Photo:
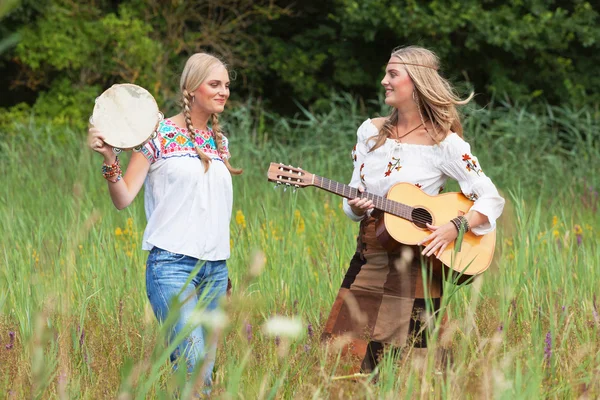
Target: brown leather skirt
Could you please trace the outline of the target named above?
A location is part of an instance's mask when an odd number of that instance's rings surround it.
[[[353,356],[358,362],[354,371],[369,372],[374,369],[386,348],[398,350],[411,346],[413,351],[425,350],[427,346],[428,329],[432,327],[440,305],[442,293],[442,279],[431,274],[439,260],[421,257],[418,246],[401,245],[396,252],[388,252],[383,249],[375,234],[376,219],[370,218],[361,222],[357,248],[333,305],[322,336],[322,340],[330,340],[343,335],[344,353]]]

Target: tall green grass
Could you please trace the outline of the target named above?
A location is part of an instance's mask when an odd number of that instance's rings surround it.
[[[234,165],[245,168],[243,176],[234,178],[234,213],[231,226],[232,256],[228,264],[235,291],[224,307],[228,323],[223,327],[208,324],[215,337],[220,338],[214,395],[223,398],[571,398],[600,396],[600,299],[596,299],[600,280],[598,195],[600,158],[598,139],[600,117],[592,111],[549,107],[545,113],[533,113],[520,106],[466,111],[465,134],[484,169],[507,198],[507,206],[499,224],[496,260],[492,268],[470,286],[446,289],[448,323],[438,335],[437,344],[452,351],[452,364],[436,365],[434,358],[418,359],[408,349],[398,358],[388,357],[383,363],[378,377],[348,377],[348,363],[333,346],[321,346],[318,338],[355,246],[357,227],[342,214],[340,198],[312,188],[284,192],[265,180],[269,162],[285,162],[344,183],[349,180],[352,166],[350,155],[358,125],[367,117],[363,108],[348,97],[333,98],[330,112],[316,116],[301,108],[296,118],[283,119],[248,104],[225,113]],[[34,119],[0,135],[0,340],[0,390],[9,398],[169,398],[178,388],[183,398],[193,392],[194,379],[189,384],[181,373],[172,374],[165,342],[146,299],[144,282],[145,252],[139,250],[145,219],[141,194],[129,208],[119,212],[112,206],[100,170],[100,158],[85,147],[85,133],[36,125]],[[301,318],[304,334],[292,339],[270,337],[260,327],[274,314]]]

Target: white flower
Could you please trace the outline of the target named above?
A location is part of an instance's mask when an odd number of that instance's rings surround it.
[[[210,311],[203,309],[199,309],[194,312],[189,319],[189,323],[193,325],[202,325],[208,328],[213,329],[221,330],[226,327],[229,322],[228,316],[221,309],[217,309]]]
[[[302,320],[297,317],[291,318],[280,316],[274,316],[265,322],[263,326],[263,331],[266,335],[283,337],[290,338],[296,338],[303,334],[304,330]]]

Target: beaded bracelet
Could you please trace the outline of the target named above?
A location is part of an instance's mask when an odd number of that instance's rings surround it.
[[[460,232],[462,227],[463,228],[465,233],[470,231],[470,227],[467,220],[464,216],[459,216],[451,220],[458,232]]]
[[[108,165],[104,162],[102,166],[102,171],[104,178],[110,182],[114,183],[119,181],[122,177],[122,171],[120,165],[119,159],[120,158],[116,157],[115,161],[112,165]]]

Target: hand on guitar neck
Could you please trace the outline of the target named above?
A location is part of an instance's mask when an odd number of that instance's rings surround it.
[[[372,211],[376,207],[371,199],[360,196],[362,197],[357,197],[353,199],[348,200],[348,204],[351,208],[353,213],[358,216],[364,216],[368,212]],[[360,194],[364,193],[365,189],[362,185],[359,185],[358,190]]]

